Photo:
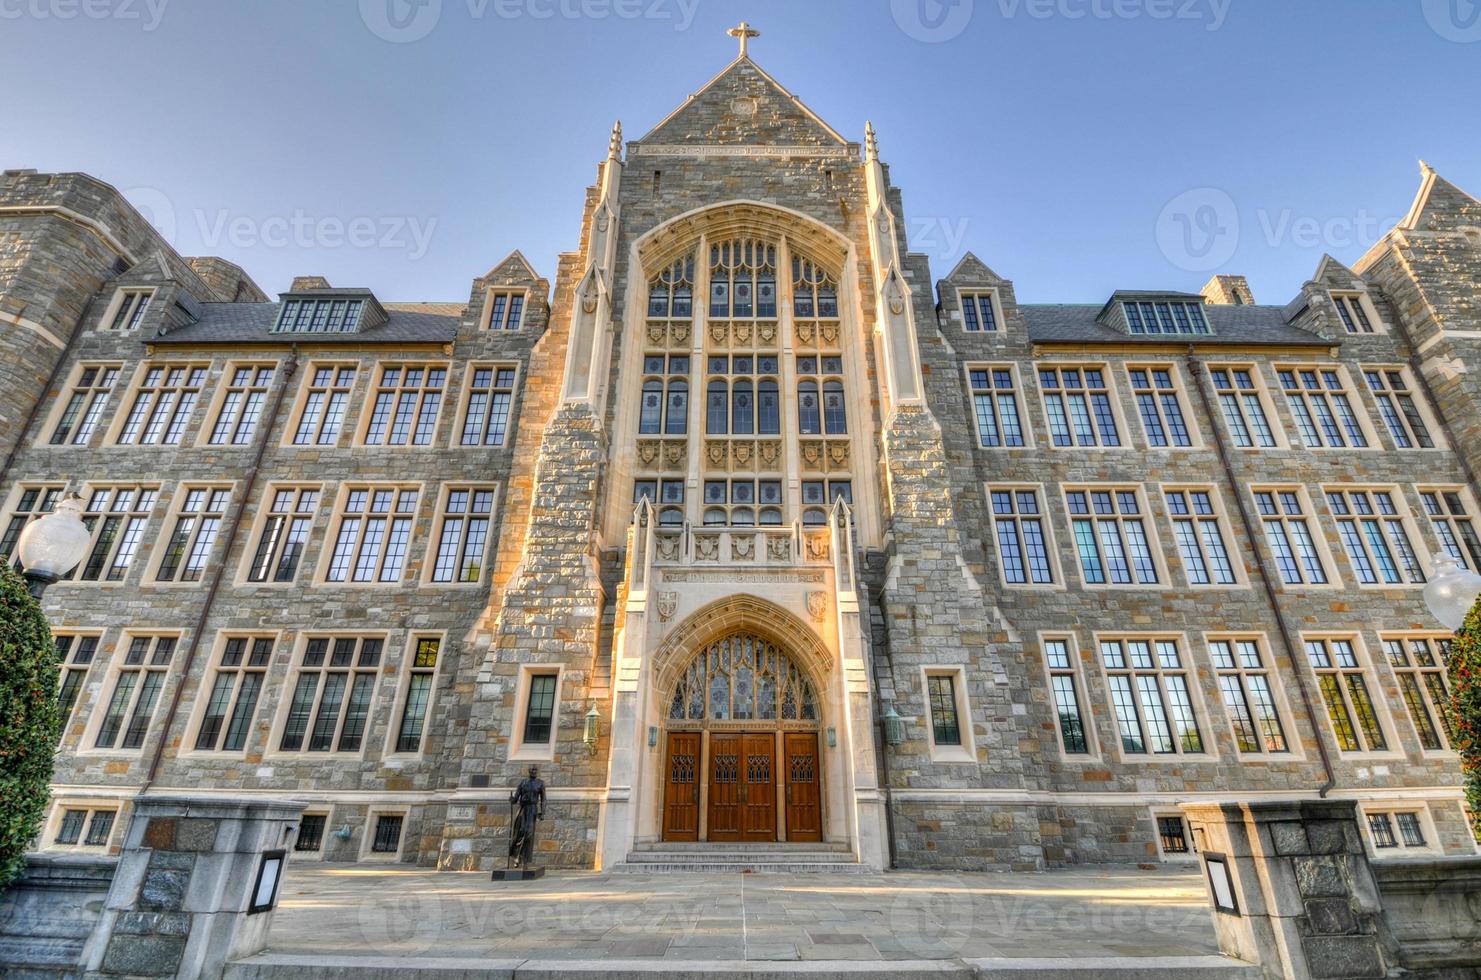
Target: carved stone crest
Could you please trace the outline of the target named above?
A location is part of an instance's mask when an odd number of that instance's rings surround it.
[[[719,561],[719,536],[709,535],[707,536],[696,536],[695,540],[696,560],[703,561]]]
[[[732,560],[749,561],[755,558],[755,538],[750,536],[732,536],[731,543]]]
[[[822,623],[828,606],[826,591],[809,591],[806,596],[806,607],[809,615],[814,622]]]
[[[678,534],[666,534],[658,536],[657,541],[658,556],[661,560],[668,561],[678,560],[680,549],[680,538]]]
[[[786,562],[791,560],[791,542],[789,538],[777,535],[768,537],[767,550],[768,561],[779,562]]]
[[[657,608],[661,622],[668,622],[672,619],[677,607],[678,593],[671,591],[660,591],[657,596]]]
[[[807,561],[822,561],[828,559],[830,550],[829,545],[829,539],[827,533],[809,534],[805,539]]]
[[[582,296],[582,308],[585,313],[591,314],[596,311],[598,303],[598,295],[597,291],[593,285],[589,284]]]

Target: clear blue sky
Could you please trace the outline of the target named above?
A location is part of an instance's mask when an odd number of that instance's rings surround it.
[[[942,277],[967,247],[1016,283],[1024,302],[1100,302],[1115,288],[1200,288],[1209,257],[1248,277],[1261,302],[1286,303],[1328,250],[1350,262],[1412,201],[1421,156],[1462,187],[1481,194],[1481,25],[1475,0],[1118,0],[908,0],[441,0],[419,10],[394,0],[0,0],[7,96],[0,100],[0,167],[87,171],[121,188],[160,219],[183,254],[219,254],[240,263],[271,293],[297,274],[322,274],[338,285],[369,285],[385,300],[466,300],[471,280],[518,247],[548,276],[559,252],[575,247],[583,188],[592,181],[615,117],[635,139],[735,56],[724,29],[746,17],[764,32],[751,49],[756,60],[853,140],[872,118],[911,218],[911,236]],[[405,17],[402,33],[387,27],[388,1]],[[422,39],[391,43],[372,30],[405,38],[430,26]]]

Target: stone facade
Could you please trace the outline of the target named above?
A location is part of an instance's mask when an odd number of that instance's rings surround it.
[[[1180,802],[1327,796],[1415,816],[1423,841],[1393,852],[1474,853],[1433,693],[1419,654],[1441,638],[1420,597],[1422,579],[1451,536],[1467,559],[1481,441],[1481,389],[1469,370],[1480,334],[1481,204],[1427,169],[1413,212],[1352,269],[1328,258],[1289,306],[1259,306],[1241,276],[1219,275],[1202,292],[1119,293],[1103,307],[1019,305],[1011,282],[970,254],[940,281],[905,242],[906,210],[869,127],[863,145],[846,140],[744,55],[639,140],[613,139],[585,197],[578,245],[546,280],[517,252],[474,281],[466,303],[380,304],[370,292],[302,278],[274,304],[229,262],[177,256],[113,190],[87,176],[7,172],[0,181],[0,311],[7,353],[0,405],[0,534],[67,489],[125,511],[94,514],[101,542],[77,576],[46,593],[75,690],[43,848],[107,851],[139,791],[288,795],[307,804],[300,856],[486,869],[503,859],[509,789],[533,763],[551,786],[541,854],[549,865],[612,866],[666,838],[671,733],[699,732],[703,769],[714,737],[748,725],[672,709],[677,684],[698,655],[741,633],[781,649],[813,706],[758,727],[816,739],[822,840],[846,843],[863,864],[1032,869],[1075,863],[1180,860]],[[1319,567],[1277,552],[1275,520],[1304,520]],[[1028,516],[1045,546],[1033,554],[1005,520]],[[117,814],[101,842],[85,831],[98,812]]]

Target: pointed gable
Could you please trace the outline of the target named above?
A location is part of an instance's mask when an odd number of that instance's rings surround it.
[[[1423,180],[1420,190],[1410,211],[1399,227],[1405,230],[1433,232],[1452,232],[1461,228],[1481,226],[1481,202],[1438,174],[1426,164],[1421,162]]]
[[[847,147],[849,142],[747,56],[741,56],[637,142],[639,146],[715,144],[826,147]]]
[[[487,284],[529,285],[539,281],[540,277],[520,251],[516,249],[481,278]]]
[[[954,284],[997,284],[1007,282],[969,250],[947,276],[945,281]]]
[[[1324,287],[1347,290],[1364,288],[1363,280],[1357,273],[1329,254],[1325,254],[1311,280]]]

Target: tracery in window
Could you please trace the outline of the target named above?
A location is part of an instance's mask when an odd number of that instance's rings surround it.
[[[787,654],[775,645],[751,634],[737,634],[714,643],[694,659],[677,684],[670,700],[669,720],[674,721],[747,721],[751,720],[817,722],[819,717],[817,701],[812,684]]]

